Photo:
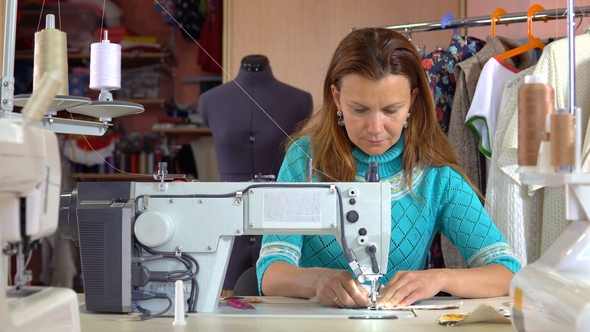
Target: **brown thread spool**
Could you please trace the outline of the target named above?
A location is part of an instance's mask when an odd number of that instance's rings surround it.
[[[536,166],[541,142],[547,135],[545,128],[546,115],[555,113],[554,89],[546,83],[546,79],[539,75],[527,75],[525,78],[525,84],[518,90],[518,162],[519,166]]]
[[[571,172],[575,163],[575,152],[574,129],[574,115],[570,113],[565,109],[561,109],[555,114],[551,115],[551,132],[550,136],[551,154],[551,162],[552,166],[556,167],[556,171],[560,173],[567,172]]]

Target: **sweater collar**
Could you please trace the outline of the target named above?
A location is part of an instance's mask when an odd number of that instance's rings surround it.
[[[369,169],[369,162],[378,162],[379,164],[378,173],[382,179],[390,177],[400,170],[402,165],[402,155],[404,144],[404,133],[401,134],[399,141],[383,154],[376,156],[372,156],[365,153],[356,146],[353,150],[353,155],[357,163],[357,176],[364,178],[365,171]]]

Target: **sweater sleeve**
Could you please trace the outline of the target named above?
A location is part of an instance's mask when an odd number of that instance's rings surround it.
[[[277,261],[283,261],[298,266],[299,260],[301,256],[301,250],[303,243],[303,235],[264,235],[262,241],[260,255],[256,265],[256,269],[258,281],[258,287],[260,295],[264,295],[262,292],[261,282],[265,272],[269,265]],[[277,182],[302,182],[306,181],[308,172],[308,157],[310,142],[309,138],[303,138],[294,142],[288,150],[284,159],[278,175]]]
[[[438,218],[442,232],[452,241],[459,250],[469,267],[477,267],[492,264],[499,264],[504,266],[514,273],[518,272],[521,266],[509,245],[502,234],[491,220],[474,191],[458,172],[448,167],[441,168],[441,192],[447,192],[441,196],[441,201]]]

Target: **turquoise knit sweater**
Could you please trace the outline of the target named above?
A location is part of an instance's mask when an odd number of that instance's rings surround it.
[[[416,197],[412,196],[408,186],[403,181],[402,156],[404,140],[403,135],[394,146],[380,156],[369,156],[356,147],[353,151],[357,166],[357,181],[364,181],[365,171],[369,169],[369,162],[378,161],[381,181],[391,183],[392,200],[391,205],[391,239],[387,272],[379,282],[385,285],[398,270],[422,270],[433,238],[439,230],[456,245],[469,267],[476,267],[494,263],[501,264],[515,273],[520,269],[520,265],[503,236],[488,216],[476,194],[459,173],[449,167],[424,167],[415,169],[413,176],[413,190]],[[275,261],[284,261],[300,267],[324,267],[336,269],[345,269],[353,273],[343,255],[342,248],[333,236],[301,235],[265,235],[263,239],[260,257],[257,263],[258,286],[261,293],[261,281],[268,266]],[[291,146],[284,160],[278,176],[278,182],[306,182],[309,164],[306,154],[311,155],[309,137],[304,137]]]

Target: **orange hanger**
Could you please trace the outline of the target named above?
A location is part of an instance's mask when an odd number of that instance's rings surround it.
[[[498,8],[492,13],[491,20],[491,36],[496,36],[496,22],[499,22],[501,16],[508,13],[502,8]],[[505,24],[508,25],[508,23]]]
[[[527,34],[529,41],[529,43],[518,47],[511,50],[503,53],[497,56],[502,60],[505,60],[533,49],[538,48],[543,49],[545,46],[545,44],[533,36],[532,31],[532,22],[534,17],[537,12],[544,9],[541,5],[535,4],[530,7],[527,13]]]

